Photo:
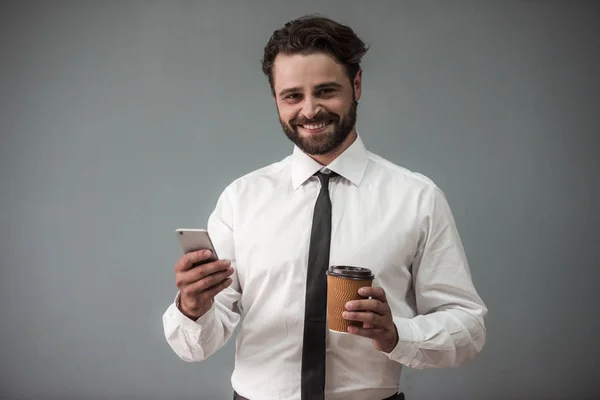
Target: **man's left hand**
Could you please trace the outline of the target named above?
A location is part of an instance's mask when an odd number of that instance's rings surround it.
[[[396,327],[393,321],[391,310],[387,302],[385,291],[380,287],[364,287],[359,289],[359,294],[368,299],[351,301],[346,304],[346,311],[342,314],[343,318],[350,320],[364,322],[362,327],[351,326],[347,329],[349,333],[372,339],[373,346],[378,350],[389,353],[394,349],[398,341],[398,335]]]

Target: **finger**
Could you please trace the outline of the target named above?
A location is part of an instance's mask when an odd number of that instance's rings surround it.
[[[383,338],[385,334],[385,330],[381,328],[364,328],[353,326],[348,326],[348,332],[354,335],[360,336],[376,340]]]
[[[357,321],[362,322],[367,324],[373,328],[383,328],[385,325],[385,319],[380,315],[375,313],[369,312],[350,312],[346,311],[342,313],[342,317],[347,320],[353,321]],[[367,327],[363,325],[363,327]]]
[[[175,266],[175,272],[188,270],[200,263],[206,262],[210,260],[212,256],[212,252],[209,250],[201,250],[187,253],[181,257]]]
[[[374,287],[376,286],[371,287],[367,286],[368,287],[363,287],[359,289],[359,295],[360,295],[364,297],[371,297],[376,299],[380,301],[380,302],[387,303],[387,300],[384,289],[380,287]]]
[[[382,315],[386,313],[389,308],[390,307],[376,299],[370,299],[366,300],[357,300],[351,301],[346,304],[346,310],[353,311],[364,311],[373,312]]]
[[[221,272],[212,274],[196,282],[191,283],[184,288],[187,295],[196,296],[205,291],[209,290],[213,287],[221,283],[227,279],[231,279],[229,277],[228,271],[224,271],[226,272]]]
[[[200,268],[176,273],[176,287],[181,289],[195,284],[209,277],[217,274],[221,274],[225,278],[231,276],[234,272],[233,267],[226,267],[225,265],[215,266],[209,266],[210,264],[205,265],[207,268],[202,270]]]
[[[220,260],[201,265],[191,270],[189,270],[190,274],[194,276],[196,281],[215,273],[223,272],[227,272],[229,270],[233,273],[233,269],[229,260]]]
[[[228,278],[226,279],[220,283],[202,292],[200,297],[202,302],[208,302],[212,300],[216,295],[226,288],[232,284],[232,279]]]
[[[223,272],[227,273],[227,276],[231,275],[234,271],[233,267],[231,267],[230,262],[226,260],[222,260],[206,264],[189,270],[176,272],[176,286],[179,288],[195,283],[213,274]]]

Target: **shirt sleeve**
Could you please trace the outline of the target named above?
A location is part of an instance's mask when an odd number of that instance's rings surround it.
[[[227,188],[223,193],[218,201],[215,209],[209,218],[207,228],[216,251],[220,259],[229,259],[235,272],[231,275],[232,284],[215,296],[213,304],[209,311],[197,320],[192,320],[182,314],[178,307],[179,293],[175,296],[175,301],[169,305],[162,318],[165,337],[172,350],[183,360],[189,362],[197,362],[207,359],[227,343],[240,320],[240,314],[238,303],[241,297],[241,290],[236,269],[235,248],[233,230],[233,221],[234,217],[232,196]]]
[[[450,208],[442,191],[433,185],[424,202],[425,208],[418,249],[412,265],[412,272],[417,314],[414,318],[393,317],[398,333],[399,341],[391,353],[386,353],[390,359],[413,368],[442,368],[457,367],[474,358],[483,349],[486,339],[484,319],[487,314],[487,308],[475,289],[461,240]]]

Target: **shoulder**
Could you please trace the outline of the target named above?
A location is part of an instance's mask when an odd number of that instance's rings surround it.
[[[414,205],[419,215],[425,216],[442,215],[451,216],[451,212],[447,197],[445,193],[433,179],[419,172],[414,171],[404,166],[396,164],[376,154],[369,153],[369,161],[371,165],[371,170],[377,179],[372,180],[385,187],[384,192],[395,198],[401,193],[402,198]]]
[[[286,182],[286,177],[290,176],[291,155],[280,160],[264,166],[247,173],[239,177],[227,185],[224,190],[224,194],[235,197],[254,191],[263,191],[270,187],[276,186],[285,181]]]
[[[420,190],[424,190],[429,192],[439,190],[439,188],[435,182],[429,177],[420,172],[414,171],[402,165],[397,164],[381,156],[371,152],[368,152],[368,158],[371,169],[374,174],[393,184],[394,183],[402,185],[411,189]]]

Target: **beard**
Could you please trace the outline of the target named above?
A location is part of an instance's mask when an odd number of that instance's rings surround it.
[[[300,149],[305,153],[311,155],[320,155],[329,153],[339,147],[353,130],[356,123],[357,107],[358,103],[353,101],[347,113],[341,117],[337,114],[326,111],[321,111],[311,119],[307,119],[301,116],[293,119],[286,123],[279,118],[283,130],[287,137]],[[321,123],[329,123],[325,132],[306,136],[302,136],[299,131],[299,125],[312,124],[318,124]]]

